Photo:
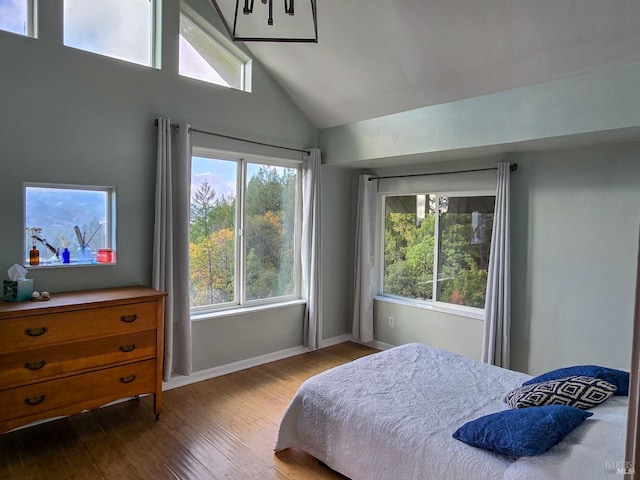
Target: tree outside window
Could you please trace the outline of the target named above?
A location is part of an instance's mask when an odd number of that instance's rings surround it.
[[[299,172],[298,168],[201,157],[194,157],[194,163],[202,172],[192,172],[192,192],[190,227],[190,284],[191,306],[207,308],[269,302],[275,299],[295,298],[298,294],[297,279],[298,263],[296,253],[299,249],[298,230],[298,194]]]
[[[493,218],[494,196],[444,196],[424,194],[388,196],[384,199],[384,223],[383,294],[425,301],[434,301],[484,309],[485,295]]]

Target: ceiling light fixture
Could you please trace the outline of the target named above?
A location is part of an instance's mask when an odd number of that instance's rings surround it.
[[[254,14],[254,0],[210,0],[223,22],[225,27],[233,41],[318,43],[316,0],[298,2],[294,9],[294,0],[284,0],[284,10],[273,9],[273,0],[259,0],[266,8],[257,7]]]

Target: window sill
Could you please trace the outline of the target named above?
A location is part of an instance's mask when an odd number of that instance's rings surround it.
[[[373,300],[384,302],[397,304],[442,313],[484,321],[484,310],[471,307],[458,306],[454,305],[443,304],[439,302],[429,302],[413,301],[409,299],[391,297],[382,295],[376,295]]]
[[[117,262],[107,262],[85,263],[72,262],[67,264],[61,263],[51,263],[35,265],[23,265],[27,270],[50,269],[58,268],[63,269],[79,267],[90,267],[111,266],[115,266]]]
[[[307,300],[301,299],[289,301],[251,306],[232,307],[227,309],[203,313],[193,314],[191,316],[191,321],[194,322],[208,320],[216,318],[231,316],[237,315],[281,308],[296,305],[305,305]]]

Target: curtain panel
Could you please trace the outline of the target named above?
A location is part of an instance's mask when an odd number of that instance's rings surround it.
[[[189,241],[191,146],[189,125],[182,124],[173,129],[169,119],[158,117],[157,167],[156,180],[154,243],[153,248],[152,287],[166,293],[164,315],[164,357],[163,380],[168,381],[173,373],[188,375],[192,372],[191,349],[191,330],[189,294]]]
[[[500,162],[498,166],[498,177],[494,213],[493,229],[485,300],[483,342],[481,361],[505,368],[509,368],[510,354],[510,212],[510,186],[511,164],[507,162]]]
[[[356,231],[355,262],[354,311],[352,325],[352,336],[355,341],[366,343],[374,341],[373,322],[373,298],[375,294],[374,268],[375,250],[375,228],[378,179],[370,180],[372,176],[362,174],[359,178],[359,184]]]
[[[313,147],[308,155],[304,157],[302,171],[302,233],[301,246],[302,268],[302,292],[306,302],[304,322],[304,345],[313,350],[319,348],[322,337],[322,303],[320,249],[320,227],[321,205],[320,201],[321,183],[321,153],[319,149]]]

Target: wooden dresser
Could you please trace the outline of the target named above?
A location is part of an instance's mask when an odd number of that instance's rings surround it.
[[[125,287],[108,289],[52,294],[50,301],[0,302],[0,433],[40,419],[69,415],[96,408],[123,397],[132,397],[142,394],[154,394],[154,410],[157,419],[162,410],[163,293],[146,287]]]

